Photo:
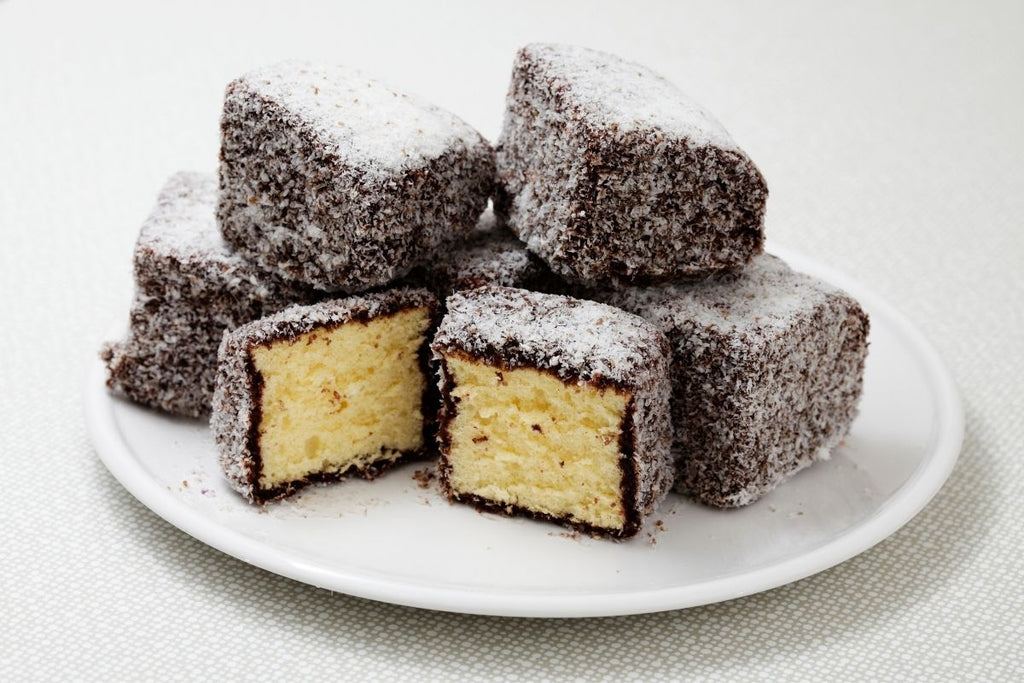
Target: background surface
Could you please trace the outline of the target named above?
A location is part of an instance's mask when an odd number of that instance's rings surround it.
[[[1024,4],[852,3],[826,9],[815,3],[578,3],[368,4],[357,6],[264,2],[53,3],[0,1],[0,451],[5,482],[0,508],[0,670],[16,678],[263,678],[286,674],[351,679],[786,679],[1023,679],[1024,401],[1024,270]],[[968,424],[961,460],[946,486],[924,512],[882,545],[825,573],[768,593],[703,608],[634,617],[572,621],[482,618],[395,607],[329,593],[263,572],[201,545],[146,510],[105,471],[85,435],[80,396],[85,371],[111,323],[124,319],[131,294],[131,252],[136,233],[163,181],[177,169],[215,169],[221,96],[228,80],[255,66],[291,56],[352,63],[453,110],[493,139],[500,129],[505,89],[515,47],[530,41],[568,41],[615,52],[661,71],[716,114],[761,168],[772,188],[766,228],[771,239],[849,273],[898,306],[934,342],[950,366],[963,394]]]

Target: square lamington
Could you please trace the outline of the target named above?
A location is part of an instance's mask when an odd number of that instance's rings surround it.
[[[862,390],[870,320],[860,306],[850,295],[813,277],[792,271],[781,259],[761,254],[742,270],[701,283],[678,284],[600,293],[597,298],[642,316],[665,332],[672,346],[674,447],[680,458],[678,488],[706,504],[721,507],[738,507],[757,501],[787,477],[829,455],[850,430]]]
[[[740,266],[763,249],[763,221],[768,188],[759,170],[714,117],[660,76],[645,67],[601,52],[570,46],[535,44],[521,48],[514,63],[503,128],[496,148],[497,182],[495,208],[514,232],[560,276],[575,283],[593,286],[658,284],[685,278],[698,278]]]
[[[580,530],[621,538],[633,536],[670,487],[674,474],[670,452],[671,428],[669,420],[669,349],[663,334],[640,318],[596,302],[517,289],[489,286],[452,294],[432,347],[440,369],[442,401],[439,434],[441,487],[450,500],[470,503],[485,509],[555,521]]]
[[[225,239],[262,269],[321,290],[353,292],[385,285],[406,275],[418,263],[430,258],[437,250],[471,231],[487,202],[493,182],[493,155],[489,144],[478,132],[449,112],[391,88],[352,68],[292,61],[263,68],[243,75],[228,85],[222,114],[219,221]]]
[[[296,303],[314,299],[313,290],[281,282],[267,275],[230,250],[221,237],[216,222],[217,179],[213,174],[182,172],[173,176],[160,192],[154,209],[142,226],[134,251],[134,276],[136,289],[125,339],[106,344],[100,353],[108,368],[108,385],[136,402],[174,414],[198,418],[209,413],[215,383],[217,350],[225,330]]]

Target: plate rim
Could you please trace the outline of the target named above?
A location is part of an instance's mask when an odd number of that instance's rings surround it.
[[[253,566],[314,586],[376,601],[441,611],[494,616],[575,618],[640,614],[688,608],[730,600],[777,588],[826,570],[864,552],[892,535],[917,515],[941,489],[956,465],[963,442],[964,416],[962,402],[949,369],[931,342],[897,309],[873,291],[838,270],[771,242],[766,250],[800,269],[808,266],[816,276],[851,293],[876,315],[880,313],[915,352],[935,403],[938,430],[934,446],[902,486],[891,494],[880,508],[852,528],[813,550],[752,570],[673,587],[612,593],[602,592],[561,595],[514,590],[483,592],[438,585],[419,585],[386,577],[376,578],[298,560],[212,520],[185,504],[150,476],[122,438],[112,409],[117,399],[106,389],[106,369],[96,355],[87,374],[83,397],[86,426],[99,459],[125,489],[158,516],[203,543]]]

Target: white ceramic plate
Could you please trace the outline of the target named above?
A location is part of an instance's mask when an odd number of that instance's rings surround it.
[[[413,474],[427,465],[410,464],[372,482],[357,480],[310,488],[295,499],[257,509],[232,492],[220,475],[212,439],[205,423],[170,418],[109,395],[104,385],[104,369],[98,361],[89,373],[85,398],[87,421],[100,458],[125,488],[161,517],[203,542],[253,565],[310,584],[375,600],[448,611],[509,616],[576,617],[644,613],[707,604],[767,590],[827,569],[865,550],[892,534],[925,506],[950,474],[962,445],[963,413],[954,385],[932,346],[893,308],[860,285],[795,253],[773,248],[795,268],[837,284],[856,296],[871,316],[870,348],[861,411],[849,437],[830,460],[803,471],[753,506],[729,512],[705,508],[672,494],[634,540],[620,543],[573,535],[554,525],[487,514],[445,502],[433,486],[422,488]]]

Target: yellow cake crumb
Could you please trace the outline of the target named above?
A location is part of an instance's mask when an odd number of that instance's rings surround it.
[[[614,530],[624,528],[625,512],[621,497],[620,437],[631,396],[630,392],[583,383],[567,384],[553,374],[530,368],[504,369],[454,354],[444,357],[454,383],[450,394],[458,407],[449,425],[449,485],[454,493],[475,495],[500,505],[513,505],[536,512]]]
[[[364,468],[372,463],[393,460],[405,452],[423,448],[422,399],[426,381],[418,355],[431,321],[426,307],[407,310],[366,321],[352,321],[330,329],[316,330],[289,340],[280,340],[252,349],[252,360],[262,380],[262,412],[259,427],[259,450],[262,462],[259,485],[266,489],[314,474],[343,471],[351,467]]]

